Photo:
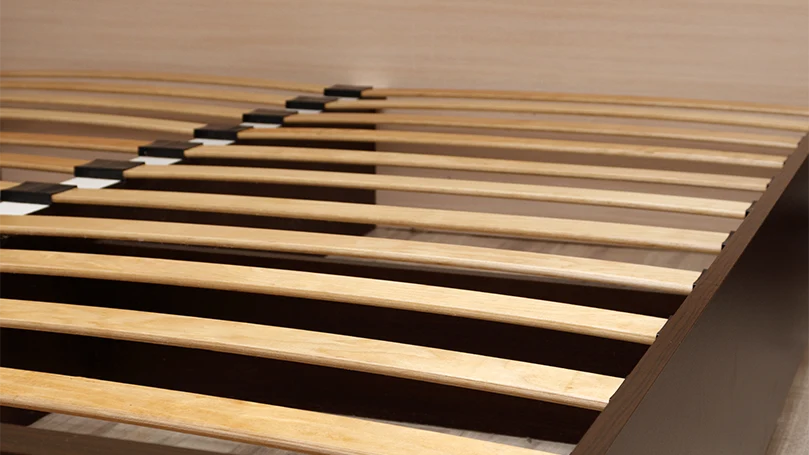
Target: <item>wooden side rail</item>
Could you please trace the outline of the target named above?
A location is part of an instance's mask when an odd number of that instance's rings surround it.
[[[482,172],[626,181],[756,191],[764,191],[770,179],[765,178],[645,169],[640,172],[636,169],[601,166],[594,166],[469,157],[444,156],[376,151],[372,152],[336,149],[266,146],[198,146],[185,151],[186,158],[294,161],[370,165]],[[122,139],[11,132],[3,132],[0,136],[0,144],[108,151],[136,154],[139,146],[146,145],[141,141]]]
[[[365,420],[229,399],[112,382],[6,368],[0,370],[0,405],[96,418],[181,432],[321,455],[441,455],[454,454],[477,455],[550,455],[538,451]]]
[[[470,212],[391,206],[214,194],[112,189],[82,189],[74,188],[53,195],[51,199],[55,204],[74,204],[223,213],[383,225],[442,230],[481,234],[512,236],[611,245],[658,248],[709,253],[718,253],[729,233],[691,230],[603,222]]]
[[[628,157],[747,166],[771,169],[781,169],[785,156],[720,151],[701,149],[665,147],[527,138],[515,138],[481,135],[401,131],[312,128],[262,128],[242,130],[238,134],[238,138],[248,140],[299,140],[364,142],[476,147],[544,152]],[[134,129],[186,135],[191,136],[196,128],[203,128],[204,124],[138,117],[63,111],[5,108],[0,113],[1,119],[65,123]]]
[[[456,289],[344,276],[252,267],[133,257],[40,251],[12,250],[5,249],[0,259],[0,272],[149,283],[284,296],[399,309],[508,323],[648,344],[652,343],[666,320],[661,318],[540,300]]]
[[[797,146],[797,139],[785,136],[648,126],[597,123],[548,121],[528,119],[483,118],[460,116],[436,115],[414,115],[381,113],[332,113],[324,112],[317,115],[290,115],[283,120],[286,125],[401,125],[464,128],[603,135],[625,137],[665,139],[768,147],[792,151]],[[229,122],[239,121],[248,109],[214,105],[208,105],[147,100],[132,98],[99,97],[83,95],[47,95],[15,92],[6,90],[0,97],[0,103],[9,103],[39,106],[60,106],[116,109],[122,111],[145,112],[158,115],[174,115],[199,116]]]
[[[379,374],[515,396],[602,411],[622,382],[620,378],[542,365],[412,345],[280,327],[146,312],[20,300],[0,299],[0,327],[108,338],[238,354]]]
[[[363,96],[375,97],[456,98],[531,101],[551,101],[683,108],[809,116],[809,109],[803,107],[732,101],[722,101],[638,96],[561,93],[529,91],[496,90],[443,89],[402,88],[371,88],[363,91]],[[249,78],[187,74],[144,72],[56,70],[22,70],[20,71],[3,71],[0,76],[8,78],[68,78],[142,80],[166,82],[178,82],[284,90],[322,94],[326,87],[314,84],[305,84]]]
[[[809,130],[809,120],[785,119],[729,112],[696,112],[645,107],[588,105],[542,102],[476,101],[455,102],[431,100],[363,99],[357,100],[339,100],[327,103],[326,111],[383,110],[388,109],[469,111],[592,116],[658,120],[739,126],[799,132]],[[50,82],[19,80],[2,81],[2,88],[42,90],[52,90],[176,97],[250,103],[256,106],[284,106],[288,96],[249,92],[168,86],[75,82]]]
[[[369,174],[263,168],[185,165],[159,166],[147,166],[141,165],[122,172],[124,179],[220,181],[318,186],[430,193],[579,204],[639,209],[703,215],[743,219],[750,204],[745,202],[644,193],[494,182]],[[0,153],[0,167],[45,171],[73,174],[75,167],[91,163],[86,160],[10,153]]]
[[[47,236],[147,242],[307,254],[330,255],[456,267],[533,275],[687,295],[700,274],[692,271],[584,258],[486,248],[369,237],[361,237],[305,232],[207,225],[129,220],[27,215],[29,216],[0,216],[0,235]]]

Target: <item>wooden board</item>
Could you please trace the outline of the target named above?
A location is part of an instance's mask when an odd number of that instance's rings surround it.
[[[108,189],[73,189],[52,196],[55,203],[197,211],[333,221],[409,227],[483,234],[539,238],[551,240],[655,248],[712,253],[718,253],[728,234],[724,233],[625,224],[512,215],[478,213],[405,207],[228,195]]]
[[[398,167],[504,173],[509,174],[536,175],[671,184],[677,185],[757,191],[764,191],[770,179],[765,178],[645,169],[641,173],[636,169],[599,166],[547,163],[528,161],[433,155],[376,151],[372,152],[338,149],[269,146],[248,146],[232,145],[227,147],[219,146],[198,146],[184,152],[187,158],[210,159],[221,159],[270,160],[394,166]],[[0,144],[111,151],[135,154],[143,142],[135,140],[11,132],[4,132],[0,137]]]
[[[626,157],[738,165],[774,169],[782,168],[784,156],[719,151],[699,149],[571,141],[530,138],[516,138],[480,135],[381,130],[364,130],[317,128],[284,128],[266,129],[248,129],[239,133],[238,138],[248,140],[295,140],[348,141],[405,144],[477,147],[524,150],[548,153],[567,153]]]
[[[404,176],[262,168],[188,165],[140,166],[122,172],[125,179],[217,181],[317,186],[445,194],[592,205],[694,214],[742,219],[750,205],[746,202],[619,191],[599,190],[582,188],[519,184],[465,180],[428,178]],[[75,167],[88,163],[86,160],[0,152],[0,167],[67,173],[72,175]]]
[[[4,235],[25,235],[88,238],[205,246],[307,254],[344,256],[368,259],[399,261],[533,275],[681,294],[688,294],[700,273],[693,271],[576,257],[454,245],[369,237],[342,236],[316,233],[220,226],[128,220],[83,218],[28,215],[24,217],[12,216],[0,216],[0,232]]]
[[[0,372],[0,401],[3,405],[92,417],[261,445],[326,455],[409,455],[416,453],[427,455],[445,455],[450,452],[474,455],[544,455],[536,451],[370,421],[189,393],[52,374],[2,368]]]
[[[352,277],[252,267],[132,257],[40,251],[4,250],[0,263],[0,272],[48,275],[174,285],[296,297],[450,315],[544,328],[648,344],[653,342],[666,319],[547,301],[455,289]]]

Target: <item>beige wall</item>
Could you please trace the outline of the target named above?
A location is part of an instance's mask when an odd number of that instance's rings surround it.
[[[805,0],[444,0],[337,0],[331,1],[271,0],[126,0],[2,0],[2,64],[4,68],[98,68],[171,70],[244,75],[325,83],[344,82],[396,86],[481,87],[665,95],[806,104],[809,97],[809,3]]]

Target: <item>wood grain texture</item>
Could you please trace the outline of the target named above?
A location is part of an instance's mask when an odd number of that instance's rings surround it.
[[[75,166],[87,163],[87,160],[75,159],[58,157],[23,154],[0,152],[0,168],[13,168],[72,174]]]
[[[5,145],[11,145],[41,147],[76,149],[116,152],[132,154],[136,154],[140,145],[146,145],[144,141],[117,138],[47,134],[3,131],[0,135],[0,144]]]
[[[629,125],[589,122],[566,122],[524,119],[500,118],[485,118],[443,115],[425,115],[382,113],[354,113],[350,112],[334,113],[323,112],[316,116],[298,115],[285,118],[285,123],[295,125],[318,124],[360,124],[383,125],[408,125],[524,131],[606,135],[615,136],[681,140],[714,143],[748,145],[793,150],[797,144],[797,139],[785,136],[722,131],[717,131],[638,125]]]
[[[308,254],[332,255],[370,259],[398,261],[524,274],[621,286],[687,295],[698,277],[698,272],[678,269],[550,254],[521,252],[498,249],[369,237],[343,236],[317,233],[222,226],[128,220],[120,220],[29,215],[24,217],[0,216],[0,232],[4,235],[24,235],[87,238],[136,241]]]
[[[0,88],[5,89],[9,88],[24,89],[70,91],[122,94],[171,97],[240,102],[253,103],[258,107],[266,105],[277,106],[283,106],[290,96],[253,92],[246,92],[179,86],[123,84],[84,82],[66,82],[11,80],[2,80],[0,84]]]
[[[548,301],[406,283],[275,269],[132,257],[39,251],[4,250],[0,263],[0,270],[6,273],[17,273],[75,277],[173,285],[286,296],[426,312],[502,322],[650,344],[665,323],[665,319]]]
[[[654,126],[575,122],[565,122],[524,119],[484,118],[442,115],[414,115],[383,113],[324,113],[316,115],[294,115],[283,119],[286,125],[407,125],[479,129],[609,135],[625,137],[667,139],[725,144],[748,145],[792,150],[797,144],[797,139],[785,136],[719,131],[708,131],[692,129],[658,127]],[[9,103],[54,106],[85,107],[99,107],[158,114],[201,116],[230,121],[239,121],[246,109],[221,106],[122,98],[21,93],[7,91],[0,96],[0,102]]]
[[[490,172],[510,174],[533,175],[657,183],[714,188],[722,188],[755,191],[764,191],[770,179],[753,177],[646,169],[641,172],[637,169],[602,166],[595,166],[470,157],[447,156],[377,151],[369,152],[335,149],[325,149],[290,147],[268,147],[231,145],[226,147],[216,146],[200,146],[185,151],[188,158],[233,158],[255,160],[272,160],[379,165],[414,168]]]
[[[351,370],[404,378],[515,396],[602,411],[623,379],[590,373],[548,366],[412,345],[288,328],[165,314],[30,301],[0,299],[0,327],[99,337],[208,350]]]
[[[364,96],[377,97],[402,97],[457,98],[533,101],[557,101],[568,102],[688,108],[809,116],[809,109],[802,107],[758,103],[650,97],[540,92],[501,90],[476,90],[413,88],[408,89],[396,88],[371,88],[363,92]],[[301,84],[257,79],[183,74],[136,72],[43,70],[30,71],[8,71],[0,72],[0,77],[50,78],[114,79],[198,83],[239,87],[263,88],[322,93],[325,87],[309,84]]]
[[[53,196],[52,201],[57,203],[181,210],[266,216],[399,226],[505,236],[526,237],[562,241],[668,249],[709,253],[718,253],[728,233],[690,230],[625,224],[512,215],[490,214],[405,207],[227,195],[133,190],[100,190],[72,189]]]
[[[238,135],[240,139],[288,139],[330,141],[352,141],[386,143],[498,148],[503,149],[613,156],[708,163],[729,164],[774,169],[780,169],[786,159],[782,156],[731,152],[701,149],[648,146],[642,145],[618,144],[527,138],[516,138],[467,134],[377,130],[359,130],[320,128],[278,128],[276,129],[253,129],[241,131]]]
[[[0,119],[18,120],[53,123],[64,123],[141,130],[175,134],[193,135],[194,129],[204,126],[204,124],[167,120],[128,116],[72,112],[67,111],[3,108],[0,112]]]
[[[550,101],[660,107],[666,107],[700,109],[792,115],[805,117],[809,115],[809,109],[798,106],[774,105],[759,103],[737,102],[671,98],[627,96],[612,95],[559,93],[501,90],[426,89],[411,88],[407,89],[397,88],[372,88],[362,94],[371,97],[451,98],[532,101]]]
[[[551,176],[671,184],[677,185],[757,191],[765,191],[769,179],[752,177],[645,169],[639,173],[637,169],[584,165],[545,163],[528,161],[433,155],[376,151],[372,152],[337,149],[267,146],[246,146],[232,145],[227,147],[217,146],[198,146],[186,151],[185,156],[189,158],[229,158],[253,160],[269,160],[377,165],[413,168],[491,172],[511,174]],[[3,132],[0,136],[0,144],[111,151],[136,154],[138,146],[146,142],[122,139],[10,132]]]
[[[415,453],[427,455],[465,454],[472,455],[543,455],[536,451],[364,420],[202,395],[67,376],[3,368],[0,372],[0,403],[11,406],[90,417],[153,427],[255,444],[326,455],[409,455]]]
[[[240,167],[172,165],[168,166],[139,166],[123,172],[126,179],[154,179],[244,182],[300,185],[432,193],[485,197],[619,207],[694,214],[742,219],[751,204],[743,202],[630,192],[588,189],[583,188],[517,184],[509,183],[387,175]]]
[[[497,101],[488,102],[464,101],[406,100],[387,99],[383,100],[340,100],[330,103],[325,107],[330,111],[349,111],[374,109],[378,110],[387,109],[466,111],[497,112],[608,117],[656,120],[735,126],[799,132],[809,130],[809,120],[784,119],[757,115],[703,111],[690,111],[630,106],[609,106],[535,102],[519,102]]]
[[[123,111],[148,112],[154,114],[176,114],[192,116],[200,116],[233,122],[241,122],[241,116],[247,109],[209,104],[167,102],[148,99],[87,96],[79,95],[57,95],[50,93],[46,95],[11,92],[4,88],[4,93],[0,94],[0,102],[41,106],[57,106],[80,107],[107,108]],[[132,112],[123,112],[129,114]]]

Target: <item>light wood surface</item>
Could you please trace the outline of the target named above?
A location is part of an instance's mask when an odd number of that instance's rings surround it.
[[[630,106],[608,106],[553,103],[548,102],[466,101],[406,100],[389,99],[385,100],[340,100],[327,104],[326,111],[351,111],[373,109],[440,110],[457,111],[504,112],[516,113],[614,117],[622,118],[645,119],[747,127],[798,132],[806,132],[809,128],[809,120],[789,118],[785,119],[758,115],[702,111],[690,111]]]
[[[284,106],[286,100],[295,97],[265,93],[190,87],[174,85],[144,85],[85,82],[31,81],[13,79],[0,81],[0,88],[5,89],[9,88],[26,89],[71,91],[122,94],[171,97],[253,103],[256,107],[271,106]]]
[[[690,186],[758,191],[765,191],[769,179],[752,177],[645,169],[641,173],[637,169],[600,166],[593,166],[468,157],[444,156],[376,151],[371,152],[336,149],[266,146],[246,146],[232,145],[227,147],[219,146],[198,146],[184,152],[188,158],[232,158],[252,160],[267,160],[379,165],[412,168],[493,172],[511,174],[552,176],[669,184]],[[111,151],[136,154],[139,145],[146,145],[141,141],[106,138],[10,132],[3,132],[0,136],[0,144]]]
[[[148,242],[308,254],[331,255],[369,259],[396,261],[531,275],[688,295],[700,273],[693,271],[551,254],[520,252],[494,248],[482,248],[458,245],[368,237],[346,236],[307,232],[130,220],[27,215],[23,217],[15,216],[0,216],[0,232],[4,235],[23,235],[65,237]]]
[[[31,121],[53,123],[63,123],[132,129],[174,134],[193,135],[194,129],[205,126],[205,124],[139,117],[63,111],[8,108],[3,108],[0,112],[0,119]]]
[[[139,146],[147,144],[146,142],[138,140],[104,137],[82,136],[62,135],[19,132],[4,131],[0,133],[0,144],[5,145],[10,145],[75,149],[116,152],[132,154],[137,154]]]
[[[589,221],[429,209],[405,207],[258,197],[192,193],[132,190],[94,189],[73,189],[52,196],[54,203],[181,210],[321,220],[354,223],[363,223],[506,236],[524,237],[550,240],[712,253],[718,253],[728,233]]]
[[[504,90],[478,90],[411,88],[388,88],[378,87],[366,90],[363,95],[374,97],[402,97],[457,98],[535,101],[559,101],[568,102],[688,108],[809,116],[809,110],[805,107],[742,102],[650,97],[540,92]],[[142,80],[169,82],[201,83],[205,84],[288,90],[315,93],[322,93],[325,87],[309,84],[303,84],[247,78],[242,78],[184,74],[138,72],[49,70],[8,71],[0,72],[0,77],[109,79]]]
[[[150,283],[285,296],[400,309],[509,323],[642,343],[651,345],[666,319],[548,301],[448,288],[344,276],[252,267],[121,256],[4,249],[0,262],[2,272]]]
[[[331,124],[338,125],[407,125],[480,129],[608,135],[628,137],[683,140],[725,144],[747,145],[792,150],[796,147],[797,139],[786,136],[703,130],[634,125],[575,122],[561,122],[526,119],[486,118],[440,115],[416,115],[381,113],[324,113],[316,115],[295,115],[284,118],[284,123],[292,125]],[[0,96],[0,102],[8,103],[55,106],[112,108],[119,110],[128,110],[158,114],[186,115],[201,116],[234,122],[240,121],[241,117],[248,109],[190,103],[180,103],[127,98],[122,98],[21,93],[7,91]]]
[[[780,169],[786,157],[775,155],[755,154],[699,149],[555,140],[531,138],[515,138],[481,135],[401,131],[314,128],[262,128],[245,130],[238,133],[239,139],[278,139],[336,141],[383,142],[404,144],[479,147],[598,155],[737,165],[773,169]],[[123,128],[180,134],[193,134],[193,130],[206,125],[195,123],[139,117],[64,111],[6,108],[0,111],[0,118],[15,120],[67,123]]]
[[[619,378],[542,365],[419,346],[288,328],[156,313],[20,300],[0,299],[0,327],[116,339],[222,352],[351,370],[460,387],[602,411],[623,380]]]
[[[58,106],[104,108],[115,109],[121,111],[147,112],[155,114],[175,114],[193,116],[201,116],[231,122],[241,122],[241,115],[251,109],[231,107],[211,104],[181,103],[135,98],[102,97],[81,95],[65,95],[48,93],[48,95],[10,92],[4,87],[4,93],[0,94],[0,103],[28,104],[42,106]]]
[[[37,155],[23,154],[0,152],[0,167],[5,168],[10,168],[23,169],[72,174],[75,166],[84,164],[88,162],[87,160]]]
[[[784,156],[718,151],[714,150],[636,145],[541,139],[535,138],[516,138],[481,135],[381,130],[364,130],[321,128],[268,128],[246,130],[239,132],[239,139],[286,139],[332,141],[352,141],[405,144],[496,148],[514,150],[526,150],[542,152],[613,156],[707,163],[727,164],[774,169],[782,168]]]
[[[797,139],[792,137],[738,132],[718,131],[637,125],[612,124],[599,122],[565,122],[528,119],[488,118],[442,115],[422,115],[383,113],[354,113],[350,112],[334,113],[323,112],[316,116],[300,115],[287,117],[284,123],[293,125],[324,124],[408,125],[486,129],[604,135],[643,138],[670,139],[713,143],[747,145],[778,148],[793,151],[797,145]]]
[[[494,182],[402,176],[284,169],[190,165],[153,166],[144,165],[123,171],[124,179],[187,180],[240,182],[318,186],[446,194],[606,206],[684,213],[742,219],[751,204],[744,202],[620,191],[598,190],[582,188],[518,184]],[[87,160],[1,152],[0,157],[0,167],[34,170],[72,174],[76,166],[88,163]]]
[[[97,78],[108,79],[143,80],[165,82],[180,82],[201,84],[270,89],[322,94],[325,86],[287,81],[268,80],[257,78],[231,77],[200,74],[167,73],[159,72],[104,71],[75,71],[53,70],[32,71],[6,71],[0,72],[0,77],[17,78],[15,77],[36,78],[42,77],[49,78],[78,78],[93,79]]]
[[[809,108],[798,106],[776,105],[757,103],[671,98],[590,94],[558,93],[502,90],[427,89],[410,88],[373,88],[363,92],[365,96],[387,97],[444,98],[457,98],[530,101],[549,101],[624,105],[700,109],[792,115],[809,117]]]
[[[480,455],[548,455],[542,452],[470,439],[347,417],[175,391],[91,379],[5,368],[0,370],[0,403],[7,406],[92,417],[225,439],[322,455],[445,455],[449,454]]]

